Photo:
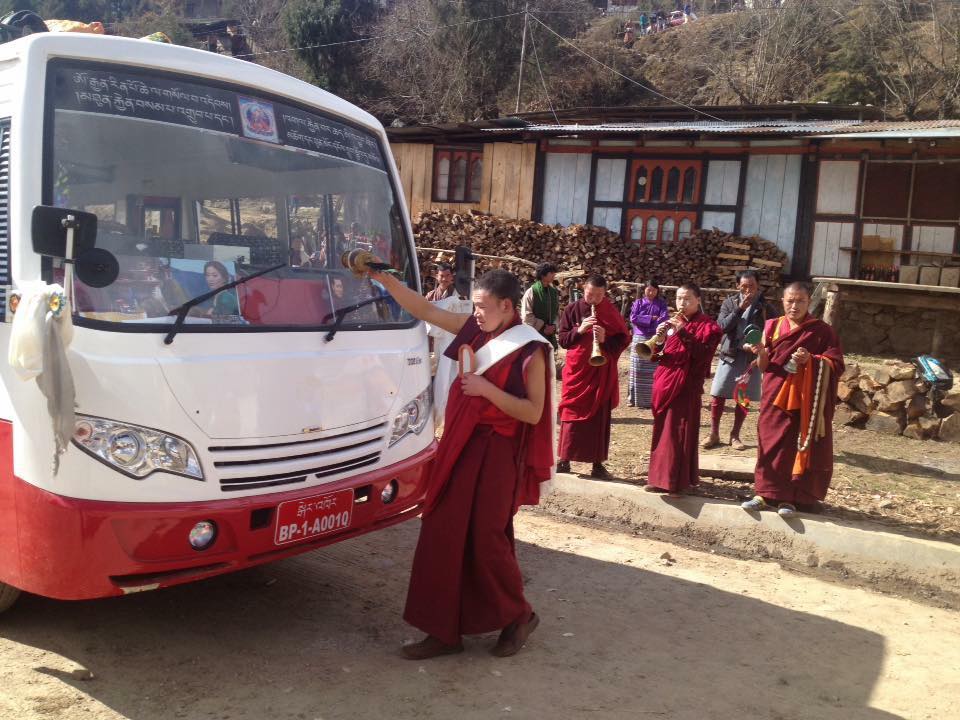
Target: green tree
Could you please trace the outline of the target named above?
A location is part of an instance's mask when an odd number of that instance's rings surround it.
[[[289,45],[297,49],[296,53],[308,66],[318,84],[336,94],[355,99],[359,89],[363,86],[363,79],[358,71],[360,43],[351,42],[363,37],[363,31],[379,14],[379,4],[374,0],[293,0],[283,11],[281,23]]]

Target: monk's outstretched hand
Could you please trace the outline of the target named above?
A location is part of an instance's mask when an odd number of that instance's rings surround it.
[[[472,396],[487,397],[490,389],[495,387],[492,383],[482,376],[474,373],[464,373],[461,379],[461,384],[463,393],[468,396]]]

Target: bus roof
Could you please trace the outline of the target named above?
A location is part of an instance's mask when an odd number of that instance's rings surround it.
[[[0,62],[19,59],[29,65],[44,64],[52,58],[68,58],[178,73],[203,79],[238,84],[311,105],[369,128],[385,139],[382,125],[370,114],[341,98],[311,84],[254,63],[206,51],[153,41],[78,33],[35,33],[0,46]]]

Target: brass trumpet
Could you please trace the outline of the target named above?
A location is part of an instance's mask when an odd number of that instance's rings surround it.
[[[662,345],[662,340],[659,336],[655,336],[645,341],[635,345],[635,347],[637,354],[640,358],[647,361],[651,361],[657,353],[657,346]]]
[[[671,321],[680,317],[684,314],[682,310],[676,310],[670,319]],[[666,330],[666,336],[669,337],[675,334],[676,328],[671,327]]]
[[[594,326],[593,339],[593,344],[591,356],[589,359],[589,365],[596,367],[604,366],[607,362],[607,358],[603,354],[600,344],[596,337],[595,327]],[[595,317],[595,311],[596,305],[591,305],[591,317]]]
[[[649,361],[655,360],[660,353],[657,351],[657,347],[664,344],[666,337],[673,334],[674,330],[671,328],[663,335],[658,334],[644,342],[636,344],[636,351],[639,357],[644,360]],[[676,311],[671,318],[672,320],[680,315],[683,311]]]

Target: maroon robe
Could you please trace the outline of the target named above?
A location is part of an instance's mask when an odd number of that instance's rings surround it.
[[[560,429],[558,454],[560,460],[596,463],[601,463],[608,458],[612,409],[619,404],[618,359],[631,340],[631,336],[621,315],[609,300],[605,298],[597,306],[598,323],[606,330],[606,336],[601,348],[608,362],[598,368],[589,364],[593,346],[593,334],[589,332],[581,335],[576,332],[580,324],[591,312],[591,305],[582,299],[566,307],[559,322],[558,331],[559,345],[567,350],[562,376],[562,393],[559,408]]]
[[[763,374],[763,388],[758,423],[758,456],[755,474],[755,493],[771,503],[791,503],[803,509],[814,509],[825,497],[832,479],[833,465],[832,423],[837,395],[838,379],[844,368],[842,349],[834,329],[819,319],[809,318],[790,331],[786,317],[767,321],[764,333],[764,342],[769,350],[769,364]],[[802,347],[812,353],[811,368],[816,370],[825,358],[830,362],[830,381],[821,388],[825,435],[811,443],[802,473],[795,472],[798,452],[797,443],[801,428],[800,410],[784,410],[776,402],[790,375],[783,367],[795,351]]]
[[[464,396],[460,383],[454,380],[447,403],[444,431],[433,467],[403,618],[409,623],[449,645],[458,643],[463,634],[478,634],[501,629],[515,621],[526,621],[532,611],[524,596],[522,578],[515,553],[512,518],[520,504],[537,504],[540,482],[550,478],[553,461],[551,427],[552,408],[546,401],[540,422],[534,426],[512,419],[484,398]],[[484,377],[513,395],[526,396],[524,377],[530,357],[541,348],[541,343],[529,343],[486,370]],[[476,350],[490,339],[471,317],[445,353],[455,359],[461,345],[468,344]],[[545,368],[545,382],[552,381],[552,368]]]
[[[719,324],[699,310],[682,329],[667,338],[660,357],[660,363],[654,375],[652,402],[654,421],[651,453],[648,472],[648,485],[672,492],[679,492],[699,483],[698,450],[700,421],[704,381],[709,373],[712,359],[722,335]]]

